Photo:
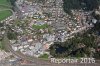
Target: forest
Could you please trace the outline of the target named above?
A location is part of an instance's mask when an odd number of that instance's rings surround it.
[[[96,9],[98,9],[99,8],[100,0],[63,0],[63,7],[65,12],[68,13],[69,13],[71,9],[80,9],[84,10],[89,11]]]

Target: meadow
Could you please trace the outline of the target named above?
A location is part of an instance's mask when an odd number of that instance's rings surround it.
[[[9,1],[10,0],[0,0],[0,21],[1,21],[12,15],[11,10],[10,12],[11,7],[10,9],[11,5]]]

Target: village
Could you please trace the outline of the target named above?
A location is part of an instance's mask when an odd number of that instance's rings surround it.
[[[11,45],[14,51],[18,51],[26,55],[37,57],[38,57],[44,54],[48,54],[50,58],[50,56],[51,56],[49,52],[49,48],[53,43],[57,41],[59,42],[63,42],[70,38],[74,37],[74,33],[75,34],[79,32],[83,31],[93,26],[92,22],[93,23],[96,23],[96,21],[94,18],[90,24],[89,21],[90,21],[92,17],[88,15],[90,13],[88,12],[83,12],[82,10],[78,11],[76,10],[72,10],[73,16],[73,17],[65,13],[62,7],[63,1],[61,0],[46,0],[46,2],[37,4],[37,2],[28,0],[17,0],[15,4],[16,4],[16,8],[17,8],[15,12],[13,12],[13,15],[9,17],[4,20],[1,21],[1,23],[6,22],[5,26],[2,27],[2,29],[9,29],[15,33],[17,33],[16,39],[10,39]],[[5,30],[4,30],[0,32],[1,37],[5,32]],[[90,19],[87,19],[87,17],[90,18]],[[7,26],[9,27],[4,27]]]

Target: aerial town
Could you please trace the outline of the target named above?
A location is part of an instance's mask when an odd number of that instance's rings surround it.
[[[94,27],[94,24],[97,23],[97,20],[90,15],[92,11],[86,12],[88,11],[84,12],[81,8],[81,10],[71,10],[73,16],[70,15],[64,12],[63,7],[63,0],[45,0],[45,2],[39,3],[38,4],[36,0],[17,0],[15,1],[15,5],[16,5],[14,10],[10,10],[12,13],[12,15],[8,17],[7,18],[0,21],[3,25],[2,27],[0,24],[0,38],[1,40],[3,36],[5,38],[4,43],[9,42],[9,47],[7,44],[7,48],[10,50],[10,53],[8,52],[6,52],[2,50],[0,50],[0,60],[4,59],[5,58],[13,55],[13,54],[17,55],[16,57],[20,55],[26,56],[35,58],[39,58],[44,55],[47,55],[49,60],[52,56],[53,57],[50,53],[50,46],[54,44],[54,42],[64,42],[69,39],[73,38],[77,33],[80,33],[86,31],[91,28]],[[2,57],[3,53],[6,56]],[[7,34],[8,38],[6,36]],[[11,52],[15,52],[13,53],[11,53]],[[22,58],[21,56],[19,57]],[[88,16],[88,20],[87,18]],[[25,63],[27,63],[26,61]],[[17,53],[19,54],[16,54]]]

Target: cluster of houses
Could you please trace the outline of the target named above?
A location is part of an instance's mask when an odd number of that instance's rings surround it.
[[[33,40],[31,37],[27,36],[29,37],[25,36],[22,37],[18,36],[18,40],[17,41],[15,40],[10,40],[10,41],[12,45],[12,49],[13,47],[14,51],[19,51],[24,54],[26,55],[38,57],[43,54],[45,53],[49,54],[49,52],[46,52],[49,48],[51,44],[53,44],[54,39],[55,41],[54,37],[56,36],[52,35],[47,34],[43,35],[43,39],[40,40],[40,42],[36,40]]]
[[[12,55],[11,53],[6,52],[2,50],[0,50],[0,61]]]
[[[0,22],[0,23],[4,23],[5,22],[6,24],[10,24],[8,23],[16,18],[18,17],[16,15],[12,15],[10,16],[5,19],[1,21]],[[15,11],[15,13],[16,13],[16,12]]]
[[[11,41],[12,45],[12,47],[15,51],[19,51],[23,53],[24,54],[32,56],[38,57],[42,54],[43,54],[49,49],[50,45],[57,41],[62,42],[66,41],[66,39],[72,38],[74,33],[80,32],[80,31],[88,29],[86,28],[91,26],[87,23],[86,19],[88,14],[82,11],[72,10],[73,16],[74,14],[73,18],[69,15],[64,12],[62,5],[63,5],[63,1],[61,0],[46,0],[46,2],[44,3],[31,2],[27,0],[17,0],[16,3],[17,8],[19,9],[18,13],[19,15],[17,16],[20,16],[24,18],[28,19],[29,23],[28,24],[30,25],[26,26],[31,29],[28,29],[26,28],[29,34],[30,36],[31,34],[31,38],[26,38],[29,36],[20,36],[19,35],[18,40],[14,41],[16,42],[14,44],[12,39]],[[34,28],[32,28],[32,25],[43,25],[46,24],[51,25],[49,26],[53,28],[50,29],[54,31],[52,33],[48,33],[48,28],[44,29],[40,29],[32,32],[33,29],[34,31]],[[41,36],[35,34],[39,32],[43,34]],[[16,28],[18,29],[19,29],[20,28]],[[23,31],[22,29],[21,31]],[[19,30],[17,32],[19,31],[20,32]],[[48,53],[49,55],[49,52]]]
[[[49,49],[50,45],[57,41],[62,42],[66,41],[66,39],[72,38],[74,33],[80,32],[87,29],[87,28],[91,26],[89,25],[87,19],[88,13],[82,11],[72,10],[72,12],[74,16],[72,17],[64,12],[62,5],[63,5],[63,1],[61,0],[46,0],[46,2],[44,3],[31,2],[27,0],[17,0],[16,3],[17,12],[15,17],[17,18],[21,18],[20,22],[24,22],[25,20],[23,19],[27,19],[28,21],[28,22],[27,26],[20,27],[20,26],[15,25],[13,29],[13,27],[11,29],[16,32],[22,34],[17,36],[17,40],[10,40],[10,41],[12,45],[12,49],[13,47],[14,51],[19,51],[24,54],[27,55],[38,57],[43,54],[45,53],[49,54],[49,52],[47,50]],[[43,25],[46,24],[50,26],[50,28],[48,27],[49,28],[35,30],[32,26],[35,25]],[[12,21],[13,16],[11,16],[7,18],[4,22],[6,22],[9,26],[11,22],[12,24],[10,25],[13,25]],[[23,34],[24,32],[25,29],[28,35]],[[53,30],[50,32],[49,34],[49,30]],[[93,20],[93,21],[97,22],[94,20]]]

